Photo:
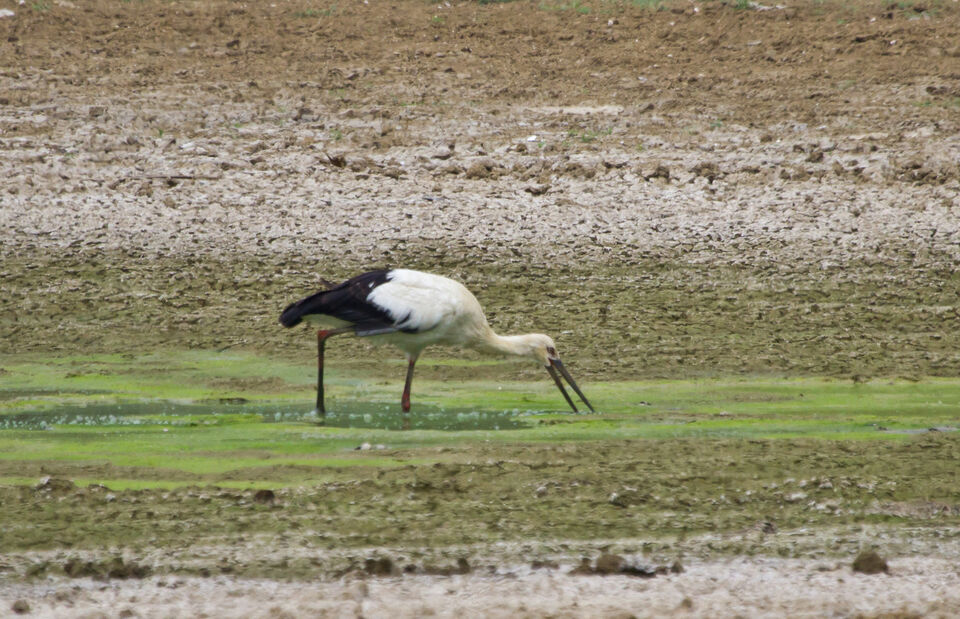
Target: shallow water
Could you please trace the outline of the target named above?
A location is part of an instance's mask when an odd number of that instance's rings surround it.
[[[59,426],[174,425],[215,425],[240,421],[247,422],[283,423],[300,422],[317,424],[321,420],[308,404],[276,403],[232,403],[228,402],[188,403],[161,400],[155,401],[79,405],[73,404],[0,416],[0,429],[44,430]],[[416,405],[410,415],[410,429],[422,429],[452,431],[512,429],[526,427],[519,418],[531,413],[518,411],[477,411],[469,409],[444,408],[426,405]],[[322,421],[326,426],[398,430],[403,427],[403,415],[395,405],[360,402],[348,402],[335,405]]]

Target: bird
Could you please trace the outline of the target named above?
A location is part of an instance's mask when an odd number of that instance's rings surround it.
[[[370,338],[373,342],[391,344],[406,355],[407,371],[401,402],[405,428],[409,428],[410,394],[415,364],[424,349],[432,344],[471,348],[484,353],[513,355],[529,358],[544,366],[574,412],[580,412],[563,385],[562,375],[591,412],[595,410],[561,361],[554,340],[546,334],[498,335],[489,325],[480,303],[463,284],[444,276],[408,269],[373,269],[334,286],[321,279],[327,288],[288,305],[281,313],[279,321],[284,327],[291,328],[303,322],[317,327],[318,357],[318,376],[316,411],[321,418],[325,418],[323,379],[325,342],[329,337],[345,334]]]

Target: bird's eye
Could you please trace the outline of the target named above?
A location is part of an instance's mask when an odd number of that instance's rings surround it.
[[[547,347],[547,351],[548,355],[555,356],[557,355],[557,350],[553,347]]]

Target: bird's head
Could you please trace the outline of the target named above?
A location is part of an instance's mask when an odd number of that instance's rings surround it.
[[[525,348],[525,355],[532,358],[539,363],[545,366],[549,366],[551,359],[559,359],[555,343],[550,336],[543,334],[530,334],[522,337],[524,337],[523,344]]]

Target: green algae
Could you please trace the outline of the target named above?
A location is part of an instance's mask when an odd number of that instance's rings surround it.
[[[416,456],[421,461],[381,466],[316,468],[310,482],[284,491],[285,482],[273,479],[277,501],[263,506],[252,500],[251,490],[237,490],[234,478],[214,483],[200,476],[177,488],[153,481],[138,488],[128,480],[107,489],[91,486],[56,493],[24,486],[0,487],[0,514],[10,526],[0,533],[0,548],[7,551],[35,548],[93,548],[123,544],[134,548],[227,542],[254,534],[279,535],[317,549],[389,545],[432,546],[519,541],[547,543],[557,540],[594,540],[704,534],[732,535],[766,523],[782,530],[872,524],[944,527],[960,524],[956,478],[960,441],[942,434],[903,441],[735,440],[659,440],[582,442],[559,445],[473,445],[409,450],[400,459]],[[265,487],[261,479],[251,481],[249,488]],[[756,542],[753,552],[764,552],[763,543]]]
[[[919,381],[751,378],[598,382],[586,380],[581,385],[602,411],[597,415],[570,414],[546,375],[533,381],[443,380],[427,377],[416,383],[413,415],[472,416],[494,413],[513,420],[515,428],[397,430],[399,380],[370,379],[362,369],[347,367],[329,373],[332,412],[379,410],[385,415],[366,424],[322,425],[309,415],[313,402],[313,368],[242,352],[167,351],[140,356],[90,355],[83,357],[6,356],[0,378],[0,418],[137,405],[135,425],[109,418],[0,432],[0,551],[18,553],[44,549],[92,550],[123,547],[135,555],[159,547],[175,554],[196,546],[242,545],[263,535],[300,549],[323,551],[385,547],[423,548],[513,542],[550,547],[558,540],[587,543],[644,538],[661,550],[688,536],[719,535],[708,553],[795,555],[802,549],[777,536],[746,531],[785,530],[825,531],[860,526],[929,528],[960,525],[960,436],[960,381],[940,378]],[[238,575],[309,578],[334,568],[291,560],[266,566],[255,560],[230,566]],[[168,565],[160,571],[193,573],[190,561]],[[835,547],[825,538],[804,551],[822,554]],[[268,419],[277,410],[303,412],[297,419]],[[269,488],[277,498],[258,502],[254,492]]]

